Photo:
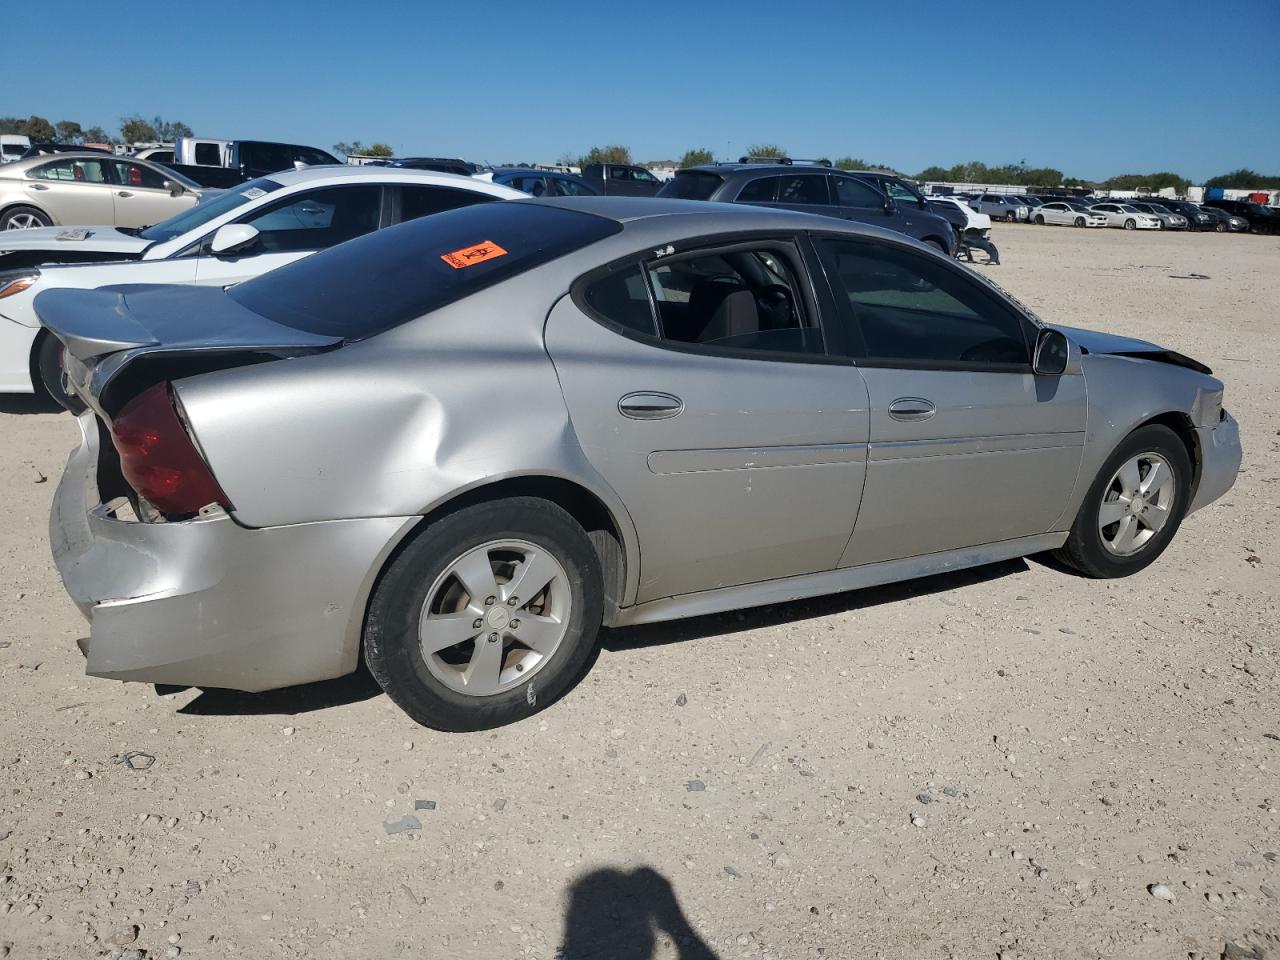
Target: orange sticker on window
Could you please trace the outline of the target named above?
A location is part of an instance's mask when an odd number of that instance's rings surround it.
[[[460,269],[503,256],[507,255],[508,251],[491,241],[485,241],[448,253],[442,254],[441,259],[455,269]]]

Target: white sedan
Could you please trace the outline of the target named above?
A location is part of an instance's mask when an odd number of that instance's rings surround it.
[[[1161,223],[1158,217],[1144,212],[1128,204],[1109,202],[1094,204],[1090,209],[1101,214],[1106,217],[1108,226],[1129,230],[1140,229],[1161,229]]]
[[[54,288],[90,289],[109,285],[146,283],[226,286],[267,272],[313,253],[378,229],[426,215],[483,201],[528,198],[516,189],[473,178],[421,170],[369,167],[313,167],[270,175],[221,193],[163,222],[136,233],[98,227],[33,229],[0,233],[0,393],[60,392],[61,373],[56,340],[43,331],[32,306],[37,293]],[[58,259],[61,265],[36,266]]]
[[[1079,227],[1104,227],[1108,224],[1105,216],[1074,200],[1047,202],[1036,208],[1033,218],[1036,224],[1067,225]]]

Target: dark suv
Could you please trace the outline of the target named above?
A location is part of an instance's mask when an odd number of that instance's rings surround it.
[[[950,223],[941,216],[915,203],[899,202],[865,179],[866,174],[848,173],[821,165],[782,162],[778,163],[728,163],[703,165],[679,170],[658,192],[659,197],[745,203],[821,214],[893,229],[932,245],[945,254],[951,255],[955,248],[955,233]]]
[[[1260,233],[1275,233],[1280,231],[1280,216],[1269,208],[1255,202],[1223,199],[1209,199],[1204,201],[1203,206],[1216,208],[1234,216],[1242,218],[1248,222],[1250,231]]]

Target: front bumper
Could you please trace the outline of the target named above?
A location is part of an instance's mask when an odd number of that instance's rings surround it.
[[[145,523],[118,517],[122,503],[100,504],[96,481],[98,425],[89,411],[79,417],[83,441],[71,456],[55,496],[50,523],[51,547],[66,590],[90,622],[90,636],[84,647],[89,675],[125,680],[258,691],[341,676],[355,669],[365,604],[381,563],[418,518],[367,518],[249,529],[224,513],[173,523]]]
[[[1216,426],[1196,428],[1200,459],[1200,476],[1188,513],[1199,509],[1213,502],[1228,492],[1235,483],[1242,460],[1242,452],[1237,421],[1224,411],[1220,421]]]

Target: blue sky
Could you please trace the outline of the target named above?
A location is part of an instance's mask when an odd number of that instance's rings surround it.
[[[1083,178],[1170,169],[1198,180],[1242,166],[1280,175],[1280,0],[1205,2],[942,3],[756,2],[505,3],[459,4],[407,2],[174,5],[105,6],[73,0],[51,14],[32,14],[21,32],[24,65],[0,86],[0,115],[37,115],[115,129],[127,113],[183,120],[201,135],[298,141],[326,148],[339,141],[389,142],[399,154],[459,155],[492,162],[553,159],[603,143],[627,143],[638,160],[677,158],[688,147],[706,146],[719,157],[736,157],[750,142],[776,141],[798,157],[852,155],[907,171],[971,160],[1051,165]],[[1143,39],[1131,40],[1128,30],[1144,23]]]

